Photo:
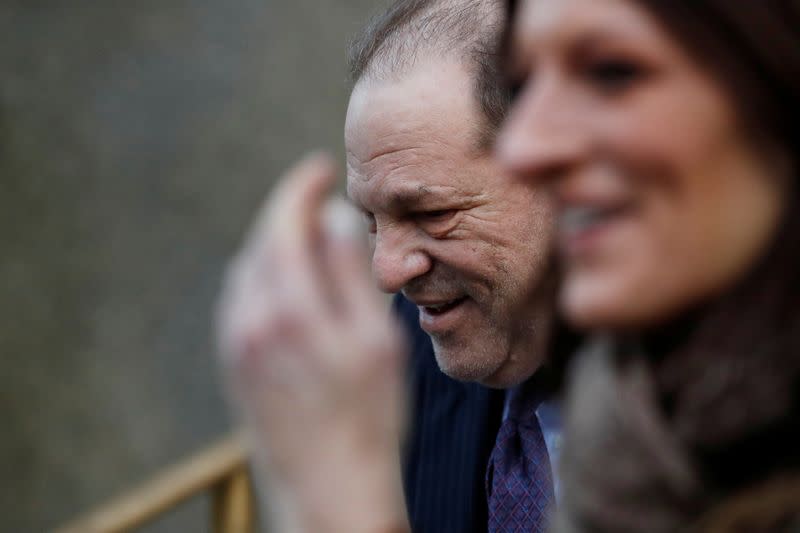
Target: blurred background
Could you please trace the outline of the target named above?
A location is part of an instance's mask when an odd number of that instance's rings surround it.
[[[225,260],[235,248],[247,223],[274,179],[308,147],[328,147],[341,156],[343,122],[348,94],[345,61],[346,42],[379,6],[374,0],[232,0],[110,0],[96,1],[0,0],[0,404],[3,423],[0,430],[0,530],[22,533],[46,530],[109,499],[227,433],[233,427],[220,391],[211,338],[211,314]],[[208,510],[202,498],[176,510],[143,531],[208,531]]]

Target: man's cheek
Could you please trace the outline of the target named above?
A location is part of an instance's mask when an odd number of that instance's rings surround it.
[[[463,238],[451,238],[439,240],[429,247],[433,259],[445,267],[456,277],[472,285],[478,284],[482,285],[486,283],[488,277],[493,272],[496,261],[495,247],[483,240],[473,232]]]

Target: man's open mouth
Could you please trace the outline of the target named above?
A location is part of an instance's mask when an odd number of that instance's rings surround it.
[[[453,309],[461,303],[466,300],[466,296],[452,300],[433,305],[421,306],[426,312],[430,314],[435,316],[440,315],[448,311]]]

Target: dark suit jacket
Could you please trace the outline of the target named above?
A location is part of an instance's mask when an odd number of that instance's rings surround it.
[[[410,427],[405,445],[403,463],[404,489],[413,533],[485,533],[487,529],[487,509],[484,484],[485,470],[501,420],[504,397],[503,392],[489,389],[475,384],[462,383],[449,378],[440,371],[435,360],[429,336],[419,328],[417,306],[397,295],[393,308],[407,329],[410,342],[409,377],[411,405]]]

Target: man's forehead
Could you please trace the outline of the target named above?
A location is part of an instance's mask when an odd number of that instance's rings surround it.
[[[345,142],[348,158],[353,164],[363,166],[378,166],[382,164],[391,164],[395,161],[412,160],[425,155],[436,155],[448,148],[448,143],[442,123],[444,119],[437,108],[420,103],[416,105],[401,100],[374,101],[354,112],[348,112],[348,121],[345,133]]]
[[[480,112],[472,90],[469,74],[461,63],[443,59],[420,63],[410,72],[398,78],[380,79],[367,78],[358,82],[351,95],[345,131],[345,142],[348,152],[362,162],[369,161],[379,155],[416,145],[443,143],[454,144],[473,137]]]
[[[348,178],[348,194],[353,202],[360,207],[372,211],[383,211],[391,213],[399,213],[417,209],[429,207],[433,208],[455,198],[468,198],[476,195],[466,182],[460,182],[456,176],[452,176],[452,180],[425,180],[397,178],[390,177],[369,182]]]

